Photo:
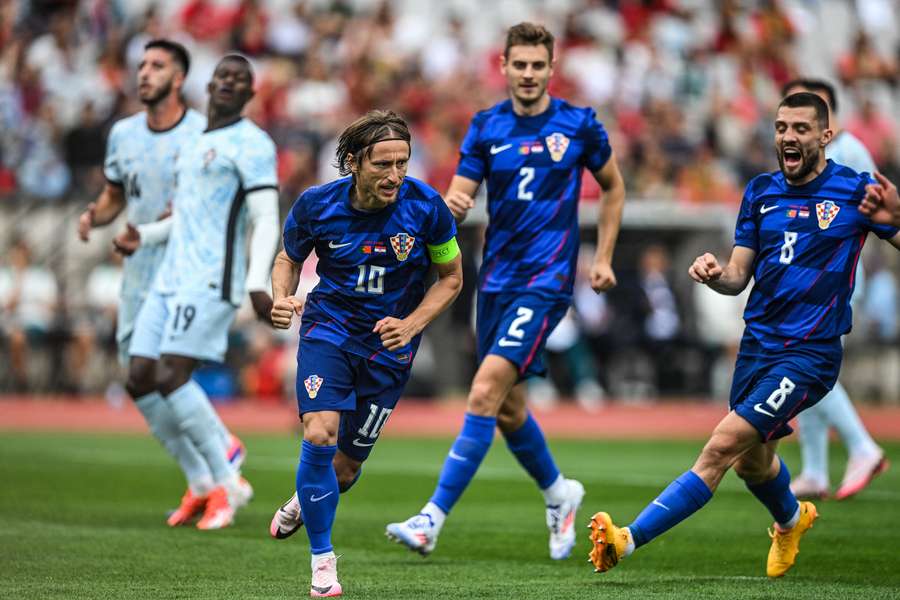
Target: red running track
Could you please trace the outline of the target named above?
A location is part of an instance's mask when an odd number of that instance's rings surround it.
[[[722,403],[670,402],[636,405],[626,405],[613,402],[597,412],[587,412],[574,405],[566,404],[548,411],[534,411],[548,437],[590,439],[642,438],[683,439],[705,439],[727,410]],[[130,402],[116,409],[100,399],[66,399],[47,397],[0,397],[0,431],[49,431],[146,432],[146,426],[140,414]],[[462,422],[464,405],[457,403],[441,403],[405,398],[392,415],[387,426],[387,434],[397,436],[451,436],[457,432]],[[217,405],[220,414],[229,427],[243,433],[289,433],[298,427],[295,406],[246,401]],[[860,414],[875,439],[900,440],[900,407],[861,407]]]

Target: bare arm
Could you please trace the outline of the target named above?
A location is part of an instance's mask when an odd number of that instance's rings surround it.
[[[79,216],[78,231],[79,238],[83,241],[88,242],[91,228],[107,225],[117,217],[125,207],[126,203],[123,187],[107,182],[103,190],[95,202],[90,203],[85,211]]]
[[[604,191],[597,228],[598,244],[590,275],[592,288],[598,293],[610,289],[616,285],[616,278],[611,265],[615,246],[621,224],[625,195],[625,185],[617,164],[615,154],[612,154],[604,166],[592,174]]]
[[[435,264],[439,280],[429,288],[418,307],[404,319],[397,319],[393,317],[386,317],[377,322],[373,331],[380,334],[382,342],[388,350],[395,351],[406,345],[454,301],[462,288],[462,270],[461,255],[457,256],[447,263]]]
[[[874,176],[878,183],[866,186],[866,194],[858,209],[876,224],[885,224],[900,228],[900,199],[896,186],[889,180],[879,173],[875,171]]]
[[[754,250],[743,246],[735,246],[728,264],[723,269],[719,264],[715,256],[710,253],[706,253],[696,258],[689,269],[689,274],[696,282],[705,284],[717,292],[726,295],[737,295],[745,289],[752,275],[752,267],[756,254]]]
[[[274,327],[285,329],[289,328],[294,314],[302,314],[303,302],[294,295],[299,284],[300,269],[303,263],[296,263],[282,250],[276,255],[272,269],[271,277],[273,296],[273,306],[271,312],[271,319]]]
[[[475,181],[466,177],[455,174],[446,194],[444,200],[454,217],[457,223],[462,223],[466,217],[469,210],[474,207],[474,197],[477,192],[480,182]]]

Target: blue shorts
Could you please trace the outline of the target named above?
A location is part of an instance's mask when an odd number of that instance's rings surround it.
[[[842,346],[839,338],[825,341],[803,342],[779,350],[765,349],[751,333],[745,331],[736,363],[730,398],[730,408],[753,425],[765,442],[785,437],[793,431],[788,423],[797,413],[814,405],[831,390],[837,381],[842,359]]]
[[[400,397],[410,374],[410,370],[389,367],[345,351],[331,343],[317,339],[301,338],[298,350],[297,391],[298,407],[300,415],[310,412],[336,411],[341,413],[337,445],[342,452],[357,461],[365,461]]]
[[[565,314],[570,304],[568,297],[552,297],[536,292],[488,293],[478,292],[476,325],[478,360],[479,364],[490,353],[506,358],[517,367],[521,379],[534,375],[543,376],[547,372],[542,360],[543,349],[550,334]]]

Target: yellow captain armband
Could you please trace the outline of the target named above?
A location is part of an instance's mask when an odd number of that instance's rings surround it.
[[[444,243],[436,245],[426,244],[432,263],[439,264],[443,264],[451,261],[460,254],[459,246],[455,237]]]

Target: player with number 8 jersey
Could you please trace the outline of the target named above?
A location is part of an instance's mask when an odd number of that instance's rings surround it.
[[[303,428],[302,450],[296,476],[296,492],[276,513],[269,529],[273,537],[285,539],[305,523],[311,545],[312,597],[338,596],[343,592],[336,574],[336,560],[331,542],[331,529],[340,494],[350,489],[402,393],[424,328],[453,301],[462,286],[462,271],[454,219],[438,193],[427,184],[406,175],[411,148],[408,125],[390,111],[372,111],[351,124],[340,136],[336,161],[343,178],[305,191],[292,207],[284,225],[284,251],[278,255],[272,274],[274,300],[272,320],[277,327],[289,328],[293,315],[302,312],[297,375],[297,397]],[[314,249],[318,257],[319,282],[303,304],[295,295],[300,267]],[[433,266],[439,279],[426,290],[426,278]]]
[[[722,266],[711,253],[697,257],[688,270],[692,279],[722,294],[737,295],[754,279],[753,287],[744,315],[746,326],[735,368],[728,414],[719,422],[692,468],[673,481],[626,527],[616,527],[607,512],[596,512],[590,524],[593,547],[590,558],[598,572],[607,571],[636,550],[698,511],[711,499],[726,472],[732,467],[751,493],[767,508],[774,520],[766,566],[768,577],[782,577],[795,564],[801,538],[818,518],[813,502],[799,502],[791,490],[788,467],[776,453],[778,440],[793,431],[788,423],[795,415],[820,401],[836,382],[842,358],[840,337],[851,329],[850,299],[861,249],[870,232],[900,248],[900,234],[895,227],[876,224],[860,208],[865,201],[890,195],[896,201],[896,188],[879,185],[870,176],[826,160],[824,149],[832,138],[826,102],[816,94],[803,92],[785,97],[777,109],[774,140],[781,171],[759,175],[748,184],[736,225],[735,244],[729,262]]]

